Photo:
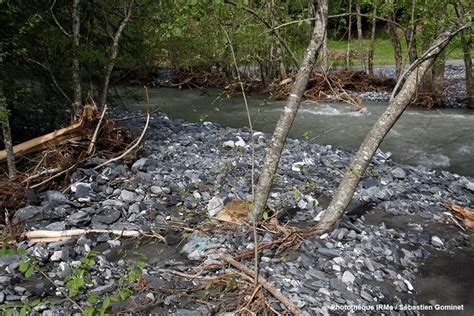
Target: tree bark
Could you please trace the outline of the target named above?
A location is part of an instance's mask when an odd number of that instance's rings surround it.
[[[249,213],[249,220],[252,221],[256,220],[258,216],[264,209],[271,189],[283,148],[299,107],[304,92],[314,65],[316,56],[322,45],[327,23],[328,5],[326,0],[319,0],[315,5],[317,9],[315,24],[311,40],[307,48],[286,105],[280,117],[269,145],[266,151],[266,157],[255,193],[254,201],[251,209]]]
[[[433,65],[432,70],[432,80],[433,106],[441,106],[443,101],[445,66],[446,63],[445,58],[438,58],[437,62]]]
[[[416,12],[416,0],[412,0],[412,8],[410,26],[404,30],[408,53],[409,59],[410,64],[414,62],[417,58],[416,37],[415,10]]]
[[[9,178],[12,179],[16,178],[16,170],[14,154],[12,140],[11,132],[10,128],[8,111],[6,107],[6,101],[3,95],[3,91],[0,91],[0,123],[2,127],[3,140],[5,147],[7,162],[7,166]]]
[[[72,65],[73,91],[73,108],[76,115],[81,114],[82,102],[81,81],[80,68],[80,64],[78,55],[80,40],[80,4],[80,0],[73,0],[72,21],[72,31],[73,37],[74,55]]]
[[[358,37],[358,41],[359,49],[358,47],[359,53],[359,58],[362,68],[363,66],[364,71],[366,70],[365,63],[365,51],[363,43],[362,23],[361,18],[361,11],[360,0],[356,0],[356,20]]]
[[[394,48],[395,67],[397,80],[400,76],[402,71],[402,51],[400,42],[396,29],[395,25],[392,23],[388,23],[389,32],[393,48]],[[393,11],[393,4],[390,0],[389,3],[389,18],[391,21],[395,21],[395,15]]]
[[[116,58],[118,54],[119,42],[123,31],[126,26],[131,18],[132,9],[134,0],[130,0],[128,5],[125,5],[125,9],[124,17],[120,23],[118,28],[114,35],[111,50],[110,61],[106,68],[106,71],[102,88],[99,99],[102,106],[106,105],[106,102],[110,80],[111,75],[114,67]]]
[[[474,109],[474,83],[473,72],[472,67],[473,67],[471,55],[471,49],[473,42],[472,28],[470,27],[461,31],[461,42],[463,49],[463,57],[465,68],[465,79],[467,98],[469,108]],[[459,17],[464,14],[464,10],[459,2],[458,2],[456,6],[456,11]]]
[[[404,111],[413,97],[422,78],[433,64],[436,58],[460,29],[458,24],[444,29],[432,43],[431,47],[425,52],[423,56],[414,63],[410,67],[398,81],[388,105],[387,109],[377,121],[367,135],[358,151],[353,158],[327,209],[325,211],[317,227],[319,232],[323,232],[332,230],[342,216],[345,210],[349,204],[360,181],[377,149],[385,137]]]
[[[346,67],[349,68],[351,63],[351,56],[352,50],[351,52],[352,26],[352,0],[349,0],[349,5],[348,28],[348,38],[346,54]]]
[[[377,0],[374,0],[373,3],[372,22],[371,35],[368,52],[368,58],[367,62],[368,66],[368,74],[372,76],[374,76],[374,71],[373,67],[374,61],[373,62],[374,56],[375,43],[376,27],[377,3]]]

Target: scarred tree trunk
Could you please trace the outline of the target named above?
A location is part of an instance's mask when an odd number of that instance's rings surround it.
[[[74,55],[72,65],[73,91],[73,108],[76,115],[80,114],[82,105],[81,79],[80,72],[80,64],[78,55],[80,40],[80,0],[73,0],[72,21],[72,30],[74,51],[73,53]]]
[[[368,67],[368,74],[372,76],[374,75],[373,64],[375,44],[376,26],[377,5],[377,0],[374,0],[373,3],[372,22],[371,35],[368,52],[368,61],[367,59]]]
[[[254,221],[265,207],[271,189],[283,148],[297,112],[310,75],[312,71],[317,54],[321,47],[326,29],[327,21],[328,7],[327,0],[320,0],[314,5],[317,9],[315,24],[311,40],[306,50],[292,89],[288,98],[287,103],[280,117],[274,132],[270,143],[267,148],[265,161],[260,175],[258,184],[256,188],[254,200],[249,216],[249,221]]]
[[[377,121],[367,135],[358,151],[353,158],[327,209],[325,211],[317,227],[319,232],[323,232],[332,230],[340,219],[351,200],[358,185],[378,147],[406,108],[417,90],[420,81],[433,64],[435,59],[442,51],[450,41],[459,31],[459,25],[454,25],[441,32],[433,42],[431,46],[422,57],[412,64],[404,76],[400,78],[393,92],[387,109]]]
[[[106,104],[107,95],[110,82],[110,78],[114,67],[116,58],[118,54],[119,42],[123,31],[130,20],[132,11],[133,4],[133,0],[131,0],[128,5],[125,5],[124,17],[120,23],[118,28],[114,35],[111,50],[110,61],[106,69],[104,80],[101,91],[99,100],[102,106]]]
[[[356,0],[356,20],[357,28],[359,52],[359,58],[361,65],[365,72],[365,51],[363,43],[362,23],[361,16],[361,9],[360,0]]]

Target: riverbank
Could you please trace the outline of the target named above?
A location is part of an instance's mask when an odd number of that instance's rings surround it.
[[[42,300],[33,309],[61,314],[80,310],[97,303],[87,302],[91,293],[96,293],[99,302],[126,289],[131,292],[112,304],[112,311],[175,313],[182,316],[198,311],[205,314],[234,310],[245,302],[244,297],[233,296],[239,289],[210,283],[206,291],[197,291],[196,287],[207,282],[204,278],[181,278],[174,273],[212,277],[223,270],[201,270],[208,265],[219,261],[220,252],[235,254],[252,248],[253,242],[248,226],[228,227],[209,217],[208,207],[232,199],[251,200],[250,175],[250,131],[246,129],[223,128],[213,123],[194,124],[155,113],[152,117],[146,139],[139,157],[130,165],[117,162],[97,171],[92,169],[99,161],[92,160],[72,175],[71,190],[65,193],[51,191],[31,196],[30,205],[16,212],[11,220],[13,224],[24,222],[26,230],[45,229],[55,231],[77,228],[155,231],[164,238],[150,236],[132,241],[107,234],[89,234],[67,240],[45,244],[23,241],[16,244],[25,252],[0,257],[0,303],[4,306]],[[461,253],[472,245],[472,232],[464,232],[449,222],[443,203],[448,202],[472,208],[474,199],[474,179],[446,172],[393,163],[387,154],[379,151],[371,164],[369,175],[363,180],[348,214],[333,233],[304,241],[299,248],[276,255],[276,249],[263,250],[260,265],[260,272],[306,313],[327,315],[335,305],[374,306],[381,304],[396,306],[424,304],[461,305],[466,315],[474,310],[468,291],[453,301],[447,296],[444,301],[429,302],[417,286],[421,267],[433,253]],[[327,204],[351,158],[352,152],[293,139],[289,139],[281,161],[269,206],[277,213],[291,212],[281,218],[281,224],[304,225],[315,223]],[[269,134],[255,133],[257,168],[261,166]],[[71,277],[85,264],[87,268],[77,295],[71,295]],[[19,270],[25,261],[35,264],[35,273],[28,279]],[[276,238],[271,232],[260,230],[259,242],[269,242]],[[124,120],[127,126],[134,128],[144,125],[144,119]],[[271,308],[282,313],[284,307],[270,297]],[[136,113],[121,112],[120,117],[133,117]],[[90,250],[98,250],[91,260]],[[219,298],[220,290],[227,294]]]
[[[347,93],[357,97],[366,102],[388,102],[392,89],[395,85],[396,77],[394,65],[382,65],[374,67],[374,78],[367,75],[361,66],[354,66],[349,69],[341,66],[337,66],[331,69],[329,74],[336,74],[331,80],[332,87],[327,86],[327,79],[318,81],[318,75],[312,79],[305,94],[306,98],[311,99],[310,96],[319,100],[323,100],[322,96],[327,95],[327,100],[339,101],[338,97],[345,97]],[[143,83],[153,87],[169,87],[183,89],[197,89],[204,91],[209,88],[216,88],[227,89],[236,93],[240,92],[240,88],[230,73],[220,72],[216,69],[212,70],[201,69],[191,70],[182,73],[170,68],[159,69],[150,76],[154,78]],[[442,106],[437,108],[467,108],[467,101],[465,81],[465,68],[463,62],[458,60],[446,61],[443,91],[436,91],[436,95],[442,95]],[[268,87],[262,86],[260,79],[251,79],[259,77],[258,68],[252,67],[241,67],[241,76],[247,81],[245,85],[247,93],[268,93],[277,98],[284,98],[283,93],[287,88],[279,86],[277,80],[273,80],[277,84],[272,84]],[[427,106],[430,96],[426,95],[427,99],[420,103],[415,102],[414,106],[422,107]],[[318,84],[315,94],[311,92],[311,85]],[[340,95],[334,99],[332,95],[335,91]],[[345,100],[355,104],[358,100]]]

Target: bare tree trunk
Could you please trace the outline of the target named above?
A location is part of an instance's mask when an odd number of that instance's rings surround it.
[[[402,69],[402,51],[400,42],[396,29],[395,25],[392,23],[388,23],[389,32],[393,48],[394,48],[395,67],[397,80],[400,77]],[[393,7],[390,7],[389,19],[392,21],[395,21],[395,15],[393,11]]]
[[[323,69],[324,72],[328,71],[329,67],[328,56],[328,39],[327,28],[324,35],[324,37],[323,42],[321,50],[321,65]]]
[[[358,41],[359,49],[358,47],[359,53],[359,58],[362,68],[363,66],[364,71],[366,70],[365,63],[365,51],[363,43],[362,24],[361,17],[361,13],[360,0],[356,0],[356,21],[357,25]]]
[[[132,9],[134,0],[130,0],[128,4],[129,5],[125,4],[124,9],[124,17],[120,23],[118,28],[114,35],[111,50],[110,61],[107,67],[106,66],[106,71],[102,88],[99,99],[102,106],[106,104],[106,102],[110,80],[111,75],[114,67],[116,58],[118,54],[119,42],[121,36],[124,29],[131,18]]]
[[[351,49],[352,29],[352,0],[349,0],[349,4],[348,13],[349,13],[348,18],[348,38],[346,54],[346,67],[349,68],[351,63],[351,56],[352,52]]]
[[[411,65],[409,69],[399,79],[390,99],[387,109],[377,121],[367,135],[353,159],[335,193],[333,198],[328,207],[325,211],[318,226],[318,232],[329,231],[333,229],[343,214],[349,204],[360,181],[377,149],[385,137],[404,111],[413,97],[423,76],[430,68],[433,64],[436,58],[460,29],[458,24],[445,29],[441,32],[421,58]],[[466,27],[465,23],[462,27]]]
[[[471,49],[473,42],[472,28],[470,27],[465,30],[461,31],[461,41],[463,49],[463,57],[465,68],[465,80],[467,97],[468,103],[468,107],[474,109],[474,88],[473,67],[471,55]],[[458,2],[456,7],[456,11],[459,17],[464,14],[464,10],[459,2]]]
[[[280,78],[283,80],[287,78],[286,65],[285,66],[284,56],[280,44],[278,44],[277,47],[277,51],[279,62],[279,66]]]
[[[409,59],[409,62],[412,63],[417,59],[416,36],[415,12],[416,8],[416,0],[412,0],[412,5],[411,20],[410,25],[409,27],[405,29],[405,38],[406,40]]]
[[[441,106],[443,101],[445,66],[446,62],[444,57],[441,61],[439,57],[437,61],[432,67],[432,78],[433,106]]]
[[[312,38],[307,48],[286,105],[281,115],[276,127],[271,141],[267,148],[265,161],[259,178],[259,182],[256,188],[254,201],[249,216],[249,220],[254,221],[265,207],[271,189],[283,148],[297,112],[310,75],[312,71],[317,54],[322,45],[327,23],[328,5],[326,0],[319,0],[316,5],[317,13]]]
[[[368,74],[372,76],[374,75],[373,65],[374,63],[373,59],[374,59],[375,40],[376,30],[376,25],[377,5],[377,0],[374,0],[373,3],[372,22],[371,35],[368,52]]]
[[[8,174],[10,179],[14,179],[16,176],[16,171],[14,154],[12,140],[11,132],[10,128],[8,111],[6,107],[6,101],[3,95],[3,91],[0,91],[0,124],[2,127],[3,140],[7,157],[7,162]]]
[[[80,41],[80,4],[80,0],[73,0],[72,21],[72,31],[73,37],[74,55],[72,65],[73,91],[73,108],[76,115],[80,114],[82,103],[81,81],[80,70],[80,64],[78,54],[79,47]]]

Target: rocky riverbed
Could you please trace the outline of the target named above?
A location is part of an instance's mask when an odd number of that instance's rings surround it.
[[[193,124],[154,113],[142,150],[130,165],[118,162],[96,171],[92,168],[100,162],[93,159],[71,176],[72,183],[66,193],[51,191],[29,194],[29,205],[17,211],[10,221],[15,225],[24,224],[26,230],[112,229],[122,231],[139,230],[147,232],[147,237],[131,239],[106,233],[90,233],[63,241],[36,243],[26,240],[15,244],[20,250],[0,257],[0,303],[6,309],[22,306],[45,315],[55,315],[103,308],[111,299],[112,311],[151,312],[180,315],[210,314],[236,310],[240,302],[227,293],[219,298],[219,288],[203,291],[201,300],[192,299],[189,293],[202,281],[177,277],[171,270],[192,275],[201,272],[206,265],[220,262],[219,253],[235,254],[253,247],[252,232],[246,225],[225,230],[210,217],[228,201],[234,199],[251,200],[251,134],[249,130],[224,128],[212,123]],[[457,297],[443,297],[444,301],[422,293],[431,283],[419,283],[424,266],[434,255],[463,253],[472,249],[472,232],[462,230],[453,224],[443,203],[449,202],[473,208],[474,201],[474,179],[442,171],[435,171],[419,166],[398,165],[390,160],[390,154],[378,151],[360,186],[348,213],[334,232],[305,240],[300,247],[277,255],[273,249],[263,250],[259,271],[307,315],[347,314],[345,305],[359,308],[359,313],[381,306],[374,314],[380,314],[383,308],[407,309],[411,306],[453,305],[449,308],[463,308],[462,313],[472,314],[474,307],[467,291]],[[341,149],[289,139],[282,158],[269,204],[282,223],[306,227],[317,222],[343,174],[353,153]],[[262,165],[265,146],[271,135],[254,132],[257,168]],[[467,288],[474,283],[472,274],[465,270],[466,276],[458,282]],[[271,232],[259,232],[259,242],[273,241],[275,237]],[[145,125],[142,118],[123,121],[132,128]],[[285,307],[275,300],[270,305],[275,311],[283,312]],[[463,263],[462,267],[472,267],[472,256],[467,256]],[[424,314],[422,311],[402,311],[407,314]],[[388,314],[397,315],[399,311],[384,310]],[[123,111],[120,116],[134,116]],[[216,275],[210,270],[202,275]]]

